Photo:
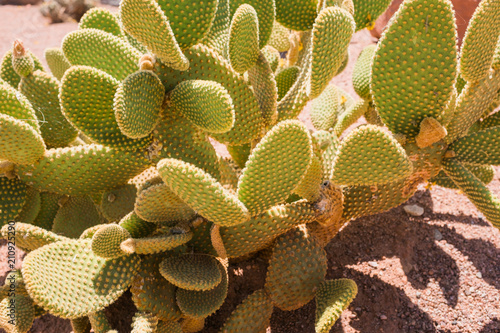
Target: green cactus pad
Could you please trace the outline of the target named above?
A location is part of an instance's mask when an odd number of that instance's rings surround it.
[[[351,15],[346,11],[337,7],[328,7],[320,12],[315,21],[312,32],[312,47],[311,72],[310,85],[307,86],[309,98],[314,98],[320,95],[330,81],[336,74],[344,61],[346,52],[347,52],[350,40],[355,30],[355,24]],[[331,45],[335,45],[334,49]]]
[[[218,159],[216,151],[210,142],[206,133],[193,127],[190,121],[176,112],[172,109],[167,109],[153,133],[154,140],[153,143],[158,150],[153,159],[154,161],[158,161],[162,158],[175,158],[192,164],[202,169],[217,179],[221,178],[218,166]]]
[[[28,186],[26,194],[26,201],[18,215],[16,217],[16,221],[32,224],[35,220],[40,211],[41,207],[41,197],[40,192]]]
[[[256,11],[250,4],[242,4],[236,11],[232,19],[230,26],[228,52],[231,65],[234,70],[239,73],[244,73],[253,66],[254,66],[259,56],[259,24]]]
[[[42,136],[46,145],[52,148],[63,147],[76,139],[78,132],[62,113],[59,100],[60,83],[56,78],[40,70],[36,70],[33,74],[21,79],[18,89],[31,103],[36,112],[36,116],[41,124],[40,128]]]
[[[113,188],[126,183],[131,178],[139,174],[149,166],[149,161],[145,159],[141,153],[135,153],[116,150],[99,145],[92,144],[66,148],[51,149],[34,165],[18,167],[18,173],[21,179],[35,188],[41,190],[70,195],[76,195],[88,193],[94,193]]]
[[[16,178],[10,179],[0,176],[0,227],[15,219],[22,210],[27,200],[27,188],[25,183]]]
[[[135,185],[127,184],[122,186],[109,190],[103,193],[100,203],[101,210],[105,218],[109,221],[119,221],[128,214],[134,210],[134,206],[137,194],[137,189]]]
[[[97,143],[113,147],[128,149],[142,148],[151,143],[151,138],[147,137],[143,139],[135,140],[127,137],[123,135],[115,118],[114,105],[114,96],[119,86],[119,82],[109,75],[102,71],[90,67],[82,66],[76,66],[68,70],[63,79],[61,87],[60,98],[62,109],[65,116],[79,129],[87,136]]]
[[[54,233],[33,225],[18,222],[14,225],[15,233],[16,246],[26,251],[32,251],[51,243],[59,242],[69,240],[69,239],[63,236],[60,236]],[[4,225],[1,230],[1,234],[3,238],[8,239],[10,230],[12,233],[12,226],[8,225]]]
[[[153,333],[157,332],[158,318],[152,314],[147,312],[139,312],[141,311],[135,313],[134,317],[132,319],[132,329],[131,333]]]
[[[5,82],[0,81],[0,114],[6,115],[25,122],[33,127],[36,132],[40,133],[40,129],[35,111],[32,106],[28,99],[18,91],[10,86]]]
[[[273,310],[273,306],[271,301],[263,288],[254,292],[246,298],[236,308],[231,314],[224,324],[221,332],[228,333],[247,333],[264,332],[268,328]]]
[[[65,56],[73,66],[90,66],[105,72],[118,80],[122,80],[138,69],[138,62],[141,54],[124,40],[109,33],[96,29],[84,29],[69,33],[64,39],[62,43],[62,48]]]
[[[0,142],[0,159],[6,160],[21,165],[29,165],[34,163],[42,157],[45,152],[46,147],[42,137],[33,127],[26,122],[5,114],[0,113],[0,136],[2,139]]]
[[[371,99],[370,84],[371,86],[371,71],[373,62],[373,58],[375,54],[376,49],[376,45],[369,45],[363,49],[355,63],[353,70],[352,79],[353,84],[355,92],[363,99]]]
[[[354,8],[354,17],[356,24],[356,31],[361,30],[365,28],[373,29],[376,20],[387,8],[391,3],[392,0],[379,0],[375,1],[357,0],[353,0]]]
[[[408,176],[412,173],[412,165],[403,148],[393,137],[376,126],[372,125],[368,125],[359,128],[351,132],[341,143],[334,162],[334,168],[332,180],[335,184],[342,185],[370,185],[383,184],[402,179]]]
[[[492,181],[495,175],[495,170],[492,166],[488,165],[477,165],[467,164],[463,163],[463,166],[468,170],[483,183],[487,185]],[[441,170],[438,174],[430,180],[430,182],[439,186],[448,188],[453,189],[459,189],[451,179],[447,176],[445,172]]]
[[[229,0],[219,0],[217,6],[214,20],[212,25],[209,30],[207,34],[201,42],[217,52],[221,55],[224,55],[227,48],[228,40],[228,34],[230,23],[230,13]],[[231,3],[235,3],[232,0]]]
[[[78,318],[77,318],[70,320],[72,329],[74,333],[90,333],[91,329],[91,324],[89,318],[86,316]]]
[[[264,136],[257,146],[253,149],[240,178],[238,186],[238,198],[245,205],[252,216],[256,215],[285,200],[304,176],[310,163],[312,155],[312,141],[309,133],[303,124],[295,120],[287,120],[276,125]],[[293,146],[293,150],[286,149]]]
[[[170,189],[165,183],[153,185],[152,186],[140,192],[135,203],[135,211],[138,216],[143,219],[150,222],[164,222],[182,220],[187,220],[193,217],[196,213],[183,201],[176,195]]]
[[[185,202],[200,215],[208,219],[221,226],[230,226],[245,222],[250,217],[247,208],[238,199],[207,173],[191,164],[181,161],[173,159],[162,159],[157,166],[158,170],[163,180],[178,197]]]
[[[369,107],[370,102],[364,99],[360,99],[346,111],[340,115],[337,122],[334,127],[333,132],[335,136],[339,137],[352,125],[361,117],[366,113]]]
[[[48,310],[53,314],[65,318],[74,319],[100,310],[112,303],[129,287],[140,266],[140,259],[136,256],[128,256],[107,260],[94,255],[91,250],[91,240],[69,240],[55,243],[44,247],[30,253],[24,259],[22,271],[28,292],[37,304]]]
[[[277,88],[273,71],[268,61],[262,52],[260,52],[256,63],[248,72],[248,77],[251,84],[260,107],[263,119],[266,126],[273,126],[277,119]]]
[[[126,254],[120,247],[121,243],[131,237],[130,233],[122,227],[116,224],[109,224],[101,228],[93,235],[91,247],[94,254],[100,257],[108,259],[117,258],[122,256]]]
[[[298,185],[294,190],[294,193],[305,199],[306,199],[310,202],[315,202],[319,197],[320,185],[323,179],[322,163],[319,158],[315,155],[313,155],[310,165],[304,177]]]
[[[491,115],[485,118],[480,124],[480,129],[482,130],[487,129],[493,127],[500,126],[500,112],[496,112]]]
[[[417,135],[421,121],[428,116],[438,119],[442,114],[447,102],[451,96],[456,75],[457,50],[456,41],[456,27],[451,2],[447,0],[416,0],[414,1],[405,1],[394,16],[379,43],[376,52],[372,69],[372,94],[378,112],[383,121],[393,133],[400,133],[412,138]]]
[[[235,118],[235,113],[231,97],[226,89],[220,84],[213,81],[191,80],[180,82],[171,93],[170,98],[171,106],[180,114],[187,118],[193,125],[202,130],[212,133],[224,133],[228,131],[233,127]]]
[[[187,70],[189,67],[189,61],[183,53],[176,40],[168,19],[157,2],[152,0],[125,0],[120,3],[120,14],[122,23],[125,30],[143,44],[163,62],[168,66],[178,70]]]
[[[238,145],[236,146],[228,145],[227,148],[232,158],[240,169],[244,168],[249,156],[251,152],[251,146],[250,144],[247,144],[243,145]]]
[[[158,3],[168,20],[175,37],[181,49],[188,48],[198,43],[207,33],[213,22],[218,3],[218,0],[194,1],[187,3],[183,0],[159,0]]]
[[[300,224],[311,222],[315,219],[315,214],[311,204],[304,200],[300,200],[293,203],[276,206],[252,218],[248,221],[242,224],[232,227],[221,227],[220,230],[221,237],[227,252],[228,257],[232,258],[239,257],[259,251],[269,246],[275,238]]]
[[[193,47],[186,51],[186,55],[191,63],[191,68],[185,72],[178,72],[157,63],[157,73],[166,88],[167,92],[172,90],[179,83],[185,80],[210,80],[221,84],[229,93],[232,99],[235,111],[235,123],[232,129],[226,133],[212,135],[216,140],[222,143],[237,145],[247,143],[261,135],[261,131],[263,128],[263,119],[257,102],[250,88],[244,79],[231,69],[228,63],[219,55],[212,50],[200,44]]]
[[[338,138],[334,135],[326,131],[316,131],[312,136],[326,147],[322,151],[321,155],[323,175],[323,180],[331,180],[334,167],[334,160],[338,150],[339,142]]]
[[[259,49],[262,49],[268,42],[272,33],[274,18],[275,20],[275,1],[271,0],[229,0],[230,6],[230,17],[233,17],[235,13],[240,6],[244,4],[248,4],[254,8],[257,14],[258,18],[258,30]]]
[[[333,128],[337,122],[338,114],[340,109],[341,99],[341,95],[339,90],[336,86],[332,85],[328,85],[319,96],[312,101],[310,114],[312,123],[317,130],[323,130],[327,131]]]
[[[289,39],[290,31],[275,20],[273,24],[273,29],[270,37],[268,43],[268,45],[274,48],[280,52],[285,52],[289,50],[290,46],[290,41]]]
[[[120,247],[128,254],[134,253],[141,254],[153,254],[168,251],[180,246],[188,242],[192,239],[193,235],[191,231],[176,227],[171,227],[165,232],[148,237],[135,239],[129,239],[123,242]]]
[[[308,30],[312,28],[317,15],[317,0],[275,0],[276,6],[276,21],[286,27],[293,30],[302,31]]]
[[[27,296],[19,294],[17,294],[13,297],[5,297],[0,303],[0,328],[5,329],[7,333],[28,333],[32,325],[35,318],[35,313],[33,301]],[[12,318],[12,314],[14,314],[14,318]]]
[[[448,177],[452,179],[455,184],[460,188],[471,202],[483,213],[487,220],[491,222],[495,227],[500,229],[500,201],[483,183],[458,161],[454,159],[444,159],[442,163],[443,169]]]
[[[97,311],[89,315],[89,320],[94,333],[113,333],[117,331],[112,331],[111,325],[110,324],[104,311]]]
[[[120,220],[119,226],[125,229],[130,233],[133,238],[143,238],[148,236],[156,229],[156,225],[145,221],[139,218],[134,212],[130,212],[130,213]]]
[[[123,31],[120,26],[120,23],[116,15],[115,15],[108,10],[104,8],[98,7],[94,7],[87,11],[81,18],[79,22],[79,29],[98,29],[106,32],[118,37],[124,37]]]
[[[63,196],[59,194],[48,192],[40,192],[40,208],[37,215],[34,221],[30,223],[38,227],[48,230],[52,230],[54,220],[57,213],[60,208],[60,200],[63,200]],[[24,220],[20,222],[25,222]]]
[[[180,323],[175,321],[168,322],[164,321],[159,321],[156,333],[187,333],[182,328]]]
[[[146,257],[141,264],[141,268],[134,279],[131,287],[132,299],[135,305],[139,311],[148,311],[157,316],[160,320],[168,322],[180,319],[182,314],[176,303],[175,296],[176,287],[166,280],[159,272],[159,263],[163,260],[164,256],[155,255]],[[160,327],[164,325],[160,322],[158,326],[158,331],[160,331]],[[171,331],[166,331],[166,333],[171,333]]]
[[[209,290],[214,288],[222,282],[222,275],[219,266],[218,260],[212,256],[204,254],[185,254],[178,257],[169,257],[162,261],[159,267],[162,276],[177,287],[188,290]]]
[[[498,144],[500,137],[500,127],[493,127],[466,136],[459,139],[450,145],[449,149],[455,152],[458,160],[469,163],[480,164],[500,165],[500,148]]]
[[[14,70],[12,66],[12,50],[8,50],[4,56],[0,64],[0,78],[8,83],[12,88],[17,88],[21,78]],[[35,70],[44,70],[41,61],[30,51],[26,52],[33,58],[35,65]]]
[[[177,303],[183,314],[187,316],[196,318],[207,317],[219,309],[222,305],[227,295],[228,279],[226,268],[217,260],[217,264],[221,274],[222,278],[221,282],[214,289],[200,291],[194,290],[189,290],[178,288],[176,292],[176,297]]]
[[[88,196],[72,196],[65,202],[60,207],[53,221],[52,232],[56,233],[56,234],[71,238],[78,238],[87,229],[91,227],[104,222],[100,215],[98,210],[91,198]]]
[[[61,48],[49,48],[44,51],[44,56],[51,72],[53,76],[59,80],[61,80],[66,70],[70,68],[71,65],[64,55],[64,54]]]
[[[483,0],[478,6],[469,22],[463,41],[460,58],[460,69],[461,75],[467,82],[474,82],[482,79],[486,77],[491,67],[497,44],[500,33],[500,3],[495,0]]]
[[[290,66],[292,67],[285,68],[281,70],[277,73],[275,78],[278,92],[278,100],[281,100],[291,88],[297,79],[300,71],[300,68],[296,66]]]
[[[358,291],[357,285],[353,280],[347,279],[338,279],[334,280],[328,280],[322,283],[319,287],[316,294],[316,311],[315,330],[319,333],[328,333],[341,314],[349,305],[355,297]]]
[[[123,134],[130,138],[136,139],[143,138],[149,135],[157,124],[159,120],[159,115],[164,98],[165,89],[158,77],[152,71],[142,70],[130,75],[121,83],[116,92],[114,98],[114,110],[117,124]]]
[[[269,261],[269,266],[266,278],[265,289],[272,301],[274,305],[283,310],[289,311],[297,309],[306,304],[314,298],[316,290],[323,281],[325,277],[327,268],[327,262],[326,253],[320,245],[301,228],[295,228],[277,239],[273,249],[272,255]]]
[[[18,39],[14,42],[12,62],[12,67],[15,73],[16,73],[22,78],[27,76],[31,74],[35,69],[35,65],[34,60],[28,52],[24,48],[23,44]]]

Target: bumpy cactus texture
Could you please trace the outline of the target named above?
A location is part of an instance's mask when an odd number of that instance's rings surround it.
[[[325,247],[346,223],[355,218],[380,213],[406,202],[426,181],[461,190],[495,227],[500,228],[500,200],[485,186],[494,176],[493,166],[500,165],[499,132],[500,79],[499,4],[497,0],[482,0],[470,23],[459,55],[454,14],[450,0],[404,0],[377,45],[368,46],[356,60],[352,81],[359,100],[329,82],[345,68],[350,57],[348,45],[354,31],[370,27],[391,1],[333,0],[195,0],[123,0],[116,15],[101,7],[84,14],[77,30],[66,35],[60,46],[44,52],[50,71],[18,40],[0,63],[0,222],[2,239],[15,229],[17,246],[27,252],[19,277],[19,321],[14,328],[6,323],[7,287],[0,288],[0,326],[10,332],[28,332],[34,318],[46,312],[71,320],[75,332],[114,332],[106,317],[106,308],[129,289],[136,309],[131,332],[184,333],[202,330],[208,317],[220,309],[232,287],[231,266],[258,253],[269,264],[263,289],[253,291],[230,315],[220,332],[265,332],[275,306],[288,312],[316,300],[315,332],[328,332],[358,292],[355,283],[349,279],[326,280],[327,262]],[[313,131],[297,119],[309,103]],[[363,118],[370,124],[350,129]]]

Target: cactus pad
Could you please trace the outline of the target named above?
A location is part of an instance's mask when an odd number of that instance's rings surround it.
[[[294,30],[301,31],[308,30],[312,28],[314,21],[317,15],[317,0],[276,0],[276,21],[278,22],[287,28]]]
[[[120,226],[115,224],[109,224],[101,228],[93,235],[91,247],[94,254],[100,257],[109,259],[116,258],[127,254],[120,249],[120,244],[125,240],[131,238],[130,234],[127,230]]]
[[[363,49],[355,63],[353,70],[352,78],[354,90],[361,98],[366,99],[370,99],[371,97],[370,87],[371,83],[371,74],[373,59],[376,49],[376,45],[369,45]]]
[[[271,301],[263,288],[254,292],[245,299],[239,304],[226,321],[221,331],[225,333],[245,333],[264,332],[268,328],[273,310],[273,306]]]
[[[0,176],[0,226],[2,226],[15,218],[22,211],[23,207],[26,202],[27,198],[27,188],[25,183],[16,178],[10,179]]]
[[[71,65],[64,55],[62,49],[58,48],[49,48],[44,51],[44,55],[51,72],[53,76],[59,80],[61,80],[66,70],[71,67]]]
[[[64,202],[58,210],[53,221],[52,230],[56,234],[71,238],[78,238],[87,229],[103,222],[98,210],[91,198],[88,196],[72,196]]]
[[[458,160],[469,163],[480,164],[500,165],[500,148],[498,144],[500,136],[500,127],[494,127],[474,133],[459,139],[450,145],[449,149],[455,152]]]
[[[115,15],[105,8],[95,7],[87,11],[82,17],[79,22],[79,29],[98,29],[106,32],[118,37],[124,37],[123,31],[120,26],[120,23],[116,15]]]
[[[259,55],[259,24],[256,11],[251,5],[243,4],[236,11],[231,22],[229,36],[229,41],[228,52],[231,65],[234,70],[239,73],[244,73],[255,64]]]

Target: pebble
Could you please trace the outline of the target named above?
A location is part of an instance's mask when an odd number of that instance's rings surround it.
[[[421,292],[417,292],[416,294],[416,298],[420,298],[421,296]]]
[[[380,318],[382,320],[387,320],[387,316],[383,315],[381,315]]]
[[[442,240],[443,239],[443,235],[441,233],[438,229],[434,229],[434,239],[438,241]]]
[[[476,277],[480,279],[482,278],[482,274],[483,273],[479,272],[477,274],[476,272]]]
[[[378,267],[378,263],[374,261],[370,261],[369,260],[368,265],[374,268],[377,268]]]
[[[422,216],[424,213],[424,208],[420,207],[422,206],[414,205],[407,205],[402,208],[404,209],[406,213],[412,216]]]

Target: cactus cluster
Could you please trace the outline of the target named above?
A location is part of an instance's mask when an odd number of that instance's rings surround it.
[[[229,317],[220,332],[264,332],[268,326],[274,307],[294,311],[316,298],[316,332],[328,332],[358,291],[352,279],[326,280],[327,260],[324,246],[353,218],[385,211],[406,201],[422,182],[434,182],[460,188],[497,228],[500,224],[500,202],[483,184],[492,178],[491,166],[500,164],[498,116],[491,113],[499,102],[499,62],[500,6],[497,1],[483,0],[472,20],[460,54],[457,49],[454,15],[450,0],[405,0],[377,46],[365,49],[357,61],[352,79],[359,101],[329,83],[347,64],[349,41],[355,31],[369,26],[390,2],[353,1],[207,0],[203,2],[168,0],[122,0],[118,15],[96,7],[83,16],[78,29],[65,37],[60,48],[48,49],[45,54],[51,73],[18,40],[2,60],[0,78],[0,214],[1,236],[5,238],[15,229],[16,246],[28,252],[20,271],[12,273],[16,288],[16,323],[7,321],[9,298],[6,287],[0,290],[0,326],[10,332],[27,332],[35,318],[47,313],[70,319],[75,332],[113,332],[103,310],[130,289],[136,309],[131,332],[195,332],[203,329],[205,319],[219,309],[228,295],[228,261],[261,253],[269,264],[264,287],[248,296]],[[296,119],[310,100],[314,132]],[[364,115],[370,124],[345,133],[346,129]],[[214,140],[224,145],[231,157],[222,157],[214,147]]]

